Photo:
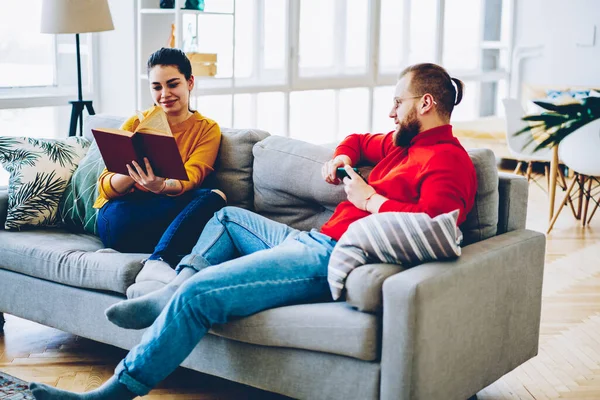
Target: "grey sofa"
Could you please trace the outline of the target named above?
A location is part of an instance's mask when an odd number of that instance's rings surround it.
[[[498,173],[491,150],[474,150],[470,152],[477,169],[479,186],[476,204],[462,228],[465,238],[462,257],[454,261],[429,263],[406,270],[394,265],[376,264],[355,269],[348,277],[346,301],[281,307],[215,327],[182,364],[188,368],[297,398],[314,399],[466,399],[538,353],[538,346],[545,236],[525,229],[528,188],[525,178]],[[107,322],[103,311],[110,305],[123,299],[139,271],[144,254],[96,253],[103,246],[97,237],[54,228],[14,232],[0,229],[0,311],[95,340],[128,349],[135,345],[143,332],[123,330]],[[216,182],[229,196],[230,204],[250,208],[268,217],[304,230],[322,225],[345,195],[342,188],[326,184],[320,177],[321,164],[331,157],[332,149],[251,130],[225,130],[215,174]],[[93,126],[117,126],[124,120],[116,117],[94,116],[86,121],[86,132]],[[0,224],[4,225],[8,192],[0,188]]]

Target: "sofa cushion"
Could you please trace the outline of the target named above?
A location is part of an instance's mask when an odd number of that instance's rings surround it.
[[[59,202],[71,177],[79,162],[85,155],[90,144],[89,140],[79,137],[73,137],[65,139],[43,139],[20,137],[0,137],[0,163],[10,173],[9,184],[9,198],[8,211],[5,223],[5,228],[19,230],[25,227],[56,226],[59,222],[57,215]]]
[[[105,114],[96,114],[87,116],[84,121],[84,137],[85,137],[92,141],[95,140],[91,129],[102,128],[120,128],[127,119],[124,117]]]
[[[338,203],[347,198],[342,185],[335,186],[326,183],[321,176],[321,166],[333,156],[333,146],[326,147],[277,136],[271,136],[254,146],[254,194],[256,211],[269,218],[301,230],[318,229],[329,219]],[[460,227],[463,234],[463,244],[465,245],[494,236],[497,228],[499,203],[498,190],[498,175],[494,153],[487,149],[473,149],[468,151],[476,170],[478,181],[478,187],[474,207],[467,216],[466,220]],[[359,167],[363,176],[368,177],[371,167]]]
[[[148,256],[144,254],[100,253],[94,252],[104,246],[97,237],[91,235],[70,233],[62,229],[40,229],[31,231],[10,231],[0,230],[0,268],[10,270],[46,280],[83,288],[105,290],[125,294],[128,286],[134,282],[135,277],[142,267],[141,261]]]
[[[213,326],[212,333],[221,336],[243,342],[268,346],[299,348],[343,355],[368,361],[376,360],[379,356],[380,321],[378,316],[357,311],[342,303],[320,303],[289,306],[267,310],[246,318],[235,320],[226,324]]]
[[[497,231],[499,208],[498,173],[494,153],[488,149],[470,149],[468,152],[475,167],[477,176],[478,186],[474,206],[468,214],[465,222],[459,227],[463,233],[463,246],[495,236]]]
[[[253,130],[246,129],[244,130],[223,128],[221,142],[218,156],[215,165],[215,172],[212,179],[209,179],[205,186],[214,184],[214,186],[222,190],[227,195],[228,205],[240,207],[253,210],[254,206],[253,175],[253,161],[252,149],[255,144],[269,136],[268,132],[252,129]]]
[[[459,245],[462,239],[462,235],[456,225],[458,217],[459,209],[451,212],[439,215],[433,218],[424,213],[388,212],[373,214],[352,223],[334,247],[328,265],[328,281],[333,300],[337,300],[341,297],[345,286],[346,278],[353,270],[364,265],[378,262],[395,264],[410,267],[429,261],[455,258],[461,255],[461,249]]]
[[[321,176],[321,168],[324,162],[330,159],[333,153],[332,149],[285,137],[271,136],[254,146],[254,204],[257,212],[269,218],[301,230],[309,230],[313,228],[319,228],[329,219],[337,205],[347,197],[342,185],[335,186],[325,182]]]
[[[4,228],[6,218],[8,209],[8,188],[6,187],[0,187],[0,230],[3,230]]]

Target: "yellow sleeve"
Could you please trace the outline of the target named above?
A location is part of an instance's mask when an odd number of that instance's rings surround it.
[[[210,173],[214,171],[214,166],[219,150],[221,138],[221,133],[219,125],[215,121],[210,121],[208,127],[202,132],[199,140],[195,143],[195,147],[185,165],[189,180],[187,181],[180,181],[182,185],[182,191],[174,195],[179,195],[188,191],[199,187]]]
[[[110,180],[115,173],[111,173],[105,168],[101,174],[98,181],[98,188],[99,196],[92,207],[99,209],[103,207],[110,199],[116,198],[124,195],[127,193],[119,193],[111,186]],[[133,116],[124,122],[120,129],[126,130],[132,132],[136,129],[139,124],[139,120],[137,116]]]

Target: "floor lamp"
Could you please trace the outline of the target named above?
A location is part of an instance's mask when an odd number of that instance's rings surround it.
[[[91,116],[95,114],[91,100],[83,101],[81,70],[80,45],[79,34],[84,33],[107,31],[114,29],[112,20],[107,0],[43,0],[42,8],[41,33],[62,34],[76,34],[76,46],[78,89],[78,100],[69,102],[72,106],[70,123],[69,136],[75,136],[77,132],[77,125],[79,121],[80,135],[83,135],[83,112],[85,108]]]

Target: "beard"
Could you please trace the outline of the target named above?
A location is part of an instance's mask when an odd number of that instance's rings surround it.
[[[412,140],[420,131],[422,126],[420,122],[417,117],[417,113],[416,108],[413,107],[409,113],[406,116],[400,123],[394,137],[394,141],[396,146],[405,147],[409,146]]]

